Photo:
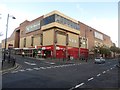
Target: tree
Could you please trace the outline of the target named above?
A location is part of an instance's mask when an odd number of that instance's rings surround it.
[[[116,53],[119,54],[120,54],[120,48],[118,47],[116,47]]]
[[[110,56],[111,53],[110,48],[109,48],[105,46],[101,46],[99,50],[101,55],[103,55],[101,56],[105,55],[105,57]]]
[[[110,50],[115,53],[117,51],[117,47],[116,46],[112,46],[111,45]]]
[[[110,49],[114,54],[114,58],[115,57],[115,53],[120,53],[120,48],[119,48],[114,45],[115,46],[111,46]]]

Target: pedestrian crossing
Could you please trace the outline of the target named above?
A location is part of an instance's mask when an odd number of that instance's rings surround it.
[[[11,73],[15,73],[20,72],[29,71],[38,70],[36,71],[41,70],[50,69],[57,68],[70,67],[71,66],[80,65],[82,63],[76,63],[78,64],[73,64],[61,65],[55,66],[43,67],[38,67],[30,68],[22,69],[14,71],[11,71]]]

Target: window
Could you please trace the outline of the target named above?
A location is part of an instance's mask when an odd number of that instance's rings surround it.
[[[26,38],[24,38],[24,47],[26,47]]]
[[[80,26],[76,23],[72,22],[72,21],[65,18],[61,16],[57,15],[55,15],[55,22],[58,22],[59,23],[67,26],[75,29],[80,30]]]
[[[31,46],[33,46],[34,41],[34,37],[32,35],[31,40]]]
[[[53,22],[58,22],[59,23],[67,26],[75,29],[80,30],[80,26],[76,23],[72,21],[61,16],[56,14],[49,16],[45,18],[41,21],[41,24],[42,26]]]
[[[61,17],[59,15],[55,15],[55,22],[61,23],[60,22]]]
[[[52,16],[47,17],[42,20],[42,25],[45,25],[50,23],[55,22],[55,15],[50,15]]]

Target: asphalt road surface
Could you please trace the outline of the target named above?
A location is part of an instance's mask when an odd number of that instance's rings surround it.
[[[76,88],[120,88],[119,82],[120,74],[120,68],[116,67],[116,64],[118,64],[118,61],[116,60],[106,60],[106,63],[102,64],[95,64],[92,62],[80,62],[68,64],[52,63],[48,61],[44,60],[40,60],[24,58],[17,56],[17,63],[21,65],[21,67],[20,68],[2,75],[2,88],[66,88],[66,90],[72,90]]]

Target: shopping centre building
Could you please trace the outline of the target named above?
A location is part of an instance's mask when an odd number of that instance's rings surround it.
[[[104,45],[108,47],[112,46],[113,44],[109,36],[87,25],[79,21],[73,19],[63,14],[58,11],[53,11],[45,15],[39,17],[31,21],[26,20],[19,25],[20,26],[16,28],[12,34],[7,40],[7,48],[11,46],[12,47],[16,49],[24,49],[22,50],[29,49],[39,49],[40,51],[39,50],[40,55],[46,55],[46,57],[62,58],[66,58],[69,56],[70,56],[77,59],[78,58],[79,58],[82,56],[87,57],[91,52],[94,46],[100,46]],[[2,40],[2,48],[4,48],[5,44],[4,40]],[[35,52],[31,52],[32,54]]]

